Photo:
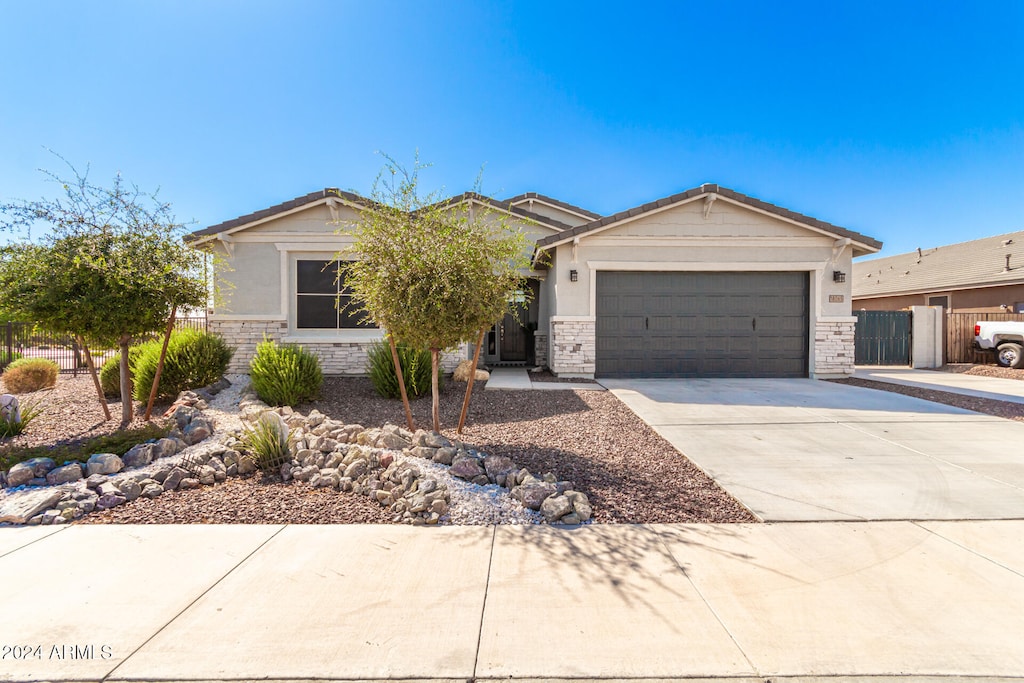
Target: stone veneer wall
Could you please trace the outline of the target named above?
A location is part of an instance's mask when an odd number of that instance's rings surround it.
[[[594,320],[580,319],[571,319],[563,320],[551,319],[551,349],[550,368],[553,373],[560,376],[576,376],[593,377],[596,367],[596,325]]]
[[[535,360],[535,365],[539,367],[546,367],[548,364],[548,335],[539,331],[534,334]]]
[[[256,345],[265,337],[281,342],[287,331],[287,323],[283,321],[239,321],[210,319],[209,331],[220,335],[228,344],[236,349],[228,369],[229,373],[247,373],[249,364],[255,352]],[[348,341],[325,341],[316,343],[301,343],[302,347],[316,354],[320,361],[324,375],[364,375],[366,371],[367,355],[371,340]],[[453,372],[459,362],[467,357],[468,344],[464,344],[454,351],[442,354],[441,367],[444,372]]]
[[[815,360],[813,372],[815,376],[851,376],[855,371],[855,317],[819,319],[816,323],[814,340],[815,348]]]

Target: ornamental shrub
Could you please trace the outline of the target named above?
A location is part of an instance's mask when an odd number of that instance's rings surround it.
[[[55,361],[39,358],[21,358],[12,362],[3,372],[2,379],[7,392],[14,394],[28,393],[55,386],[60,367]]]
[[[429,350],[417,350],[403,343],[397,343],[396,347],[407,392],[410,399],[417,398],[431,391],[431,356]],[[375,342],[368,350],[367,372],[374,387],[381,396],[388,398],[401,398],[400,390],[389,343]],[[439,383],[443,376],[439,376]]]
[[[158,388],[158,399],[174,399],[181,391],[202,387],[216,382],[226,373],[233,351],[220,336],[199,330],[186,329],[172,331]],[[133,360],[129,352],[129,364],[132,371],[134,399],[141,401],[148,401],[164,340],[160,338],[139,345],[137,357]]]
[[[298,345],[286,344],[279,345],[274,341],[265,338],[257,347],[255,355],[250,363],[250,374],[252,386],[261,400],[272,406],[291,406],[318,397],[323,379],[318,357]]]
[[[172,331],[159,384],[158,399],[174,399],[181,391],[205,386],[217,381],[226,373],[233,351],[219,336],[194,329]],[[162,337],[129,348],[129,367],[133,381],[133,399],[147,402],[158,364],[163,342]],[[115,356],[105,362],[100,372],[101,387],[107,396],[119,396],[120,390],[119,357]]]
[[[279,414],[266,410],[253,425],[243,425],[241,439],[244,450],[262,472],[267,473],[275,470],[290,458],[290,446],[291,442],[290,431]]]
[[[19,410],[20,416],[20,420],[15,420],[13,415],[6,417],[0,416],[0,440],[19,435],[24,432],[28,425],[42,412],[38,404],[26,401],[20,404]]]

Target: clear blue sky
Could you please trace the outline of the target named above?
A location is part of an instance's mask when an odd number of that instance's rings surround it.
[[[0,0],[0,199],[36,198],[56,193],[35,169],[60,167],[44,148],[52,148],[105,183],[116,172],[172,202],[179,217],[201,228],[329,185],[367,193],[382,162],[377,149],[408,162],[416,149],[434,166],[423,179],[454,194],[469,188],[484,163],[483,191],[502,197],[533,190],[607,214],[711,181],[881,239],[888,254],[1024,229],[1024,2],[731,2],[611,3],[592,2],[169,2],[65,2]]]

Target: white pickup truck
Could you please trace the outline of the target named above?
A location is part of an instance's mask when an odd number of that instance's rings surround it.
[[[1014,368],[1024,368],[1024,322],[1004,321],[978,321],[975,326],[974,348],[982,351],[995,352],[997,362],[1000,366]]]

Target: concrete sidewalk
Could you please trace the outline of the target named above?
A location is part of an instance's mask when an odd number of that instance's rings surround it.
[[[713,525],[597,525],[575,528],[529,527],[275,526],[89,526],[0,528],[0,574],[6,578],[0,597],[0,644],[11,650],[0,662],[0,680],[421,680],[762,679],[767,676],[1016,677],[1024,670],[1024,521]]]
[[[983,398],[1020,403],[1024,403],[1024,381],[931,370],[925,370],[896,367],[863,366],[857,368],[854,376],[859,379],[870,380],[942,391]]]
[[[498,367],[490,371],[490,376],[486,384],[486,389],[491,390],[591,390],[605,391],[605,387],[595,382],[555,382],[533,381],[531,374],[526,368],[518,367]]]

